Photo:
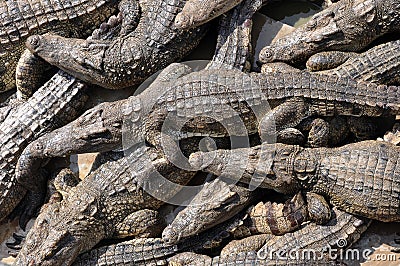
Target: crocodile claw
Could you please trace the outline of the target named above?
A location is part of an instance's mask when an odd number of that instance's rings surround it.
[[[19,235],[15,233],[13,233],[14,242],[10,243],[6,243],[6,246],[10,249],[9,254],[14,257],[16,257],[18,253],[19,250],[21,250],[22,246],[21,244],[22,242],[25,238],[24,236]],[[10,254],[11,253],[13,254]]]
[[[18,252],[14,250],[8,250],[8,254],[13,257],[16,258],[18,256]]]

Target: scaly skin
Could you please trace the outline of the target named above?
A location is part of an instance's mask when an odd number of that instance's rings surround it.
[[[47,1],[10,0],[0,2],[0,14],[2,14],[0,21],[0,41],[1,45],[0,52],[0,92],[9,90],[15,87],[15,69],[20,56],[25,48],[25,42],[30,35],[37,34],[43,34],[49,32],[57,33],[63,36],[79,38],[89,36],[96,27],[113,13],[117,10],[117,0],[80,0],[73,3],[61,0]]]
[[[117,225],[115,229],[115,238],[123,238],[131,236],[143,238],[147,238],[154,237],[158,236],[166,226],[165,221],[156,210],[147,209],[143,209],[135,212],[130,215],[124,219],[124,223]]]
[[[227,220],[232,217],[247,206],[254,198],[254,192],[252,192],[247,188],[233,184],[229,184],[218,178],[206,184],[202,188],[185,208],[179,212],[172,223],[165,228],[162,234],[162,239],[168,243],[177,243],[182,239],[199,233]]]
[[[385,222],[400,221],[400,186],[397,163],[400,152],[400,148],[389,143],[377,141],[364,141],[335,148],[304,148],[282,144],[270,145],[264,145],[252,148],[229,150],[222,150],[205,153],[195,153],[191,155],[189,161],[193,167],[218,175],[222,174],[226,177],[245,180],[250,180],[255,172],[261,174],[260,170],[265,171],[269,169],[263,169],[266,160],[272,160],[271,172],[276,175],[275,179],[265,175],[258,176],[257,179],[262,179],[262,185],[281,191],[283,187],[300,187],[304,190],[323,196],[319,200],[325,199],[338,208],[350,213]],[[248,153],[252,156],[246,166],[242,162],[247,160]],[[245,166],[244,172],[239,166]]]
[[[303,222],[308,220],[308,213],[307,206],[301,194],[302,193],[297,193],[292,199],[288,200],[283,204],[279,204],[275,202],[265,202],[267,203],[260,202],[256,205],[250,208],[248,212],[250,217],[245,221],[245,225],[248,226],[252,233],[281,235],[296,230]]]
[[[126,157],[105,163],[93,172],[75,187],[70,189],[70,194],[60,202],[48,209],[51,213],[44,211],[40,213],[38,220],[29,232],[25,242],[16,260],[16,265],[70,265],[79,254],[89,250],[102,239],[114,237],[120,228],[124,228],[121,224],[128,223],[132,224],[132,214],[143,209],[158,209],[164,202],[153,197],[137,185],[139,175],[143,179],[152,178],[159,173],[173,183],[184,185],[194,176],[195,172],[190,172],[178,169],[153,149],[143,147],[133,151]],[[179,191],[171,189],[166,182],[158,187],[158,192],[170,197],[174,196]],[[46,226],[43,226],[42,218],[46,216]],[[142,220],[140,216],[135,216]]]
[[[23,100],[29,98],[37,89],[44,79],[45,81],[51,72],[46,70],[51,66],[41,58],[34,55],[27,49],[25,49],[18,62],[16,74],[17,95],[19,99]],[[120,34],[124,34],[128,30],[137,26],[141,13],[139,1],[121,0],[118,6],[119,13],[115,16],[114,15],[109,18],[107,22],[102,23],[99,28],[94,31],[91,36],[89,36],[88,40],[111,40]]]
[[[28,146],[20,158],[18,166],[18,180],[33,189],[35,182],[29,182],[31,176],[40,166],[44,158],[69,154],[96,151],[118,147],[122,138],[121,126],[124,120],[129,123],[131,138],[139,142],[146,140],[157,147],[162,147],[161,140],[167,139],[159,135],[168,116],[167,128],[162,130],[180,138],[187,138],[193,136],[209,136],[214,137],[231,135],[236,136],[247,136],[258,131],[263,136],[269,136],[282,129],[295,126],[308,116],[332,116],[336,115],[355,116],[388,116],[400,113],[400,87],[360,83],[350,79],[306,73],[245,74],[237,70],[204,70],[200,72],[194,72],[167,83],[156,84],[137,95],[124,100],[100,104],[87,112],[74,122],[41,138]],[[210,115],[218,119],[220,123],[203,117]],[[160,87],[166,92],[160,95]],[[230,125],[227,129],[221,125]],[[273,108],[272,112],[269,111],[269,106]],[[267,128],[275,124],[275,128]]]
[[[178,252],[201,252],[205,250],[215,249],[220,246],[222,241],[230,236],[230,233],[242,223],[245,215],[239,214],[233,218],[214,227],[198,235],[188,238],[177,244],[169,244],[159,238],[154,238],[136,239],[98,248],[82,254],[78,256],[73,265],[124,265],[166,265],[166,259],[174,255]]]
[[[264,246],[266,241],[267,241],[272,238],[272,234],[257,234],[259,235],[254,235],[238,240],[233,240],[231,241],[221,250],[220,257],[227,257],[232,256],[230,255],[254,250],[258,250]]]
[[[322,11],[314,15],[308,22],[289,34],[279,39],[271,45],[264,48],[260,53],[260,61],[264,63],[277,61],[281,61],[289,63],[297,63],[306,61],[312,55],[318,52],[331,50],[348,51],[358,51],[364,48],[377,38],[387,33],[396,32],[400,31],[400,6],[397,0],[344,0],[334,4]]]
[[[327,73],[339,76],[340,77],[350,77],[359,80],[381,84],[399,84],[400,80],[397,73],[400,71],[400,41],[398,40],[372,47],[372,48],[360,54],[354,55],[338,67],[329,70],[318,72],[317,73],[327,74]]]
[[[341,262],[330,259],[326,248],[328,244],[332,249],[337,249],[337,253],[332,253],[339,256],[339,250],[343,250],[359,239],[360,235],[365,231],[369,223],[368,219],[359,218],[344,212],[334,209],[333,217],[329,223],[323,226],[310,223],[304,225],[300,230],[280,236],[271,236],[259,251],[251,248],[258,248],[261,236],[255,236],[229,245],[228,247],[231,251],[238,247],[242,252],[235,253],[228,250],[224,251],[225,256],[220,256],[212,258],[204,255],[188,252],[178,254],[169,259],[169,265],[173,266],[186,265],[196,266],[205,265],[219,265],[223,266],[244,265],[346,265]],[[313,249],[316,253],[317,259],[313,258],[311,253],[311,259],[301,257],[302,251]],[[288,252],[292,250],[298,250],[300,255],[298,259],[290,258]],[[281,259],[277,258],[277,253],[272,251],[280,251]],[[337,242],[341,240],[340,245],[345,242],[344,246],[338,246]],[[292,253],[292,256],[296,255]]]
[[[127,265],[149,266],[150,265],[167,265],[167,258],[171,256],[177,252],[177,245],[167,245],[161,238],[144,238],[142,239],[135,239],[116,244],[98,248],[90,251],[79,256],[72,265],[75,266],[86,266]]]
[[[199,254],[188,252],[180,253],[169,259],[169,266],[241,266],[245,265],[270,266],[290,266],[306,266],[310,265],[327,266],[336,266],[340,265],[343,266],[348,265],[339,262],[326,260],[302,260],[280,261],[267,261],[263,259],[258,258],[256,251],[245,252],[233,253],[229,256],[220,257],[219,256],[212,258],[206,255]]]
[[[24,148],[32,141],[50,131],[62,126],[75,118],[80,114],[87,99],[85,84],[62,71],[59,71],[30,98],[26,102],[8,109],[8,113],[0,126],[0,131],[2,135],[2,157],[0,160],[0,165],[3,170],[0,179],[0,220],[6,218],[14,209],[24,196],[26,191],[17,181],[14,172],[17,161]],[[20,215],[20,225],[23,229],[37,207],[41,202],[33,201],[35,197],[43,197],[42,193],[36,193],[36,196],[30,195],[27,197],[13,216]],[[114,29],[120,28],[120,21],[112,16],[109,21],[102,24],[100,29],[94,31],[91,38],[96,39],[103,39],[112,38],[114,33]],[[43,183],[38,186],[42,186],[46,185]]]
[[[213,19],[226,12],[244,0],[189,0],[188,0],[180,13],[177,14],[174,25],[177,28],[182,29],[186,29],[196,27],[201,25]]]
[[[87,98],[85,91],[85,86],[69,75],[60,72],[49,81],[26,102],[20,105],[11,112],[0,125],[1,145],[1,151],[0,164],[1,168],[0,187],[0,220],[5,219],[14,209],[25,195],[26,191],[17,181],[15,175],[15,168],[18,159],[24,148],[31,142],[45,133],[63,125],[78,115],[84,104]],[[28,221],[24,221],[23,224]]]
[[[263,0],[256,0],[254,1],[244,1],[231,11],[226,14],[220,21],[216,48],[213,58],[207,67],[207,69],[237,69],[241,71],[250,71],[252,52],[251,42],[252,43],[251,37],[252,26],[253,24],[252,17],[257,10],[261,7]]]
[[[157,71],[182,58],[195,47],[206,32],[206,25],[192,30],[182,31],[173,28],[172,24],[176,14],[180,12],[185,4],[185,0],[149,0],[140,3],[143,12],[136,30],[128,30],[112,41],[97,41],[66,38],[49,34],[41,36],[37,35],[30,37],[27,41],[27,47],[32,53],[41,57],[51,64],[84,81],[112,89],[121,89],[138,84]]]
[[[64,137],[73,138],[77,135],[76,139],[63,142],[59,147],[58,151],[53,150],[53,152],[60,153],[74,153],[74,150],[99,151],[112,149],[121,145],[122,132],[120,126],[125,119],[123,110],[129,111],[131,109],[130,105],[130,101],[124,100],[112,103],[104,103],[89,111],[76,121],[69,127],[62,130],[53,132],[52,136],[48,135],[49,140],[54,141],[54,145],[62,139],[54,137],[61,133]],[[208,68],[213,69],[232,66],[236,69],[243,69],[246,63],[247,53],[250,51],[249,44],[243,44],[241,39],[250,40],[251,30],[250,32],[251,23],[250,19],[252,15],[261,5],[261,1],[246,1],[240,5],[230,14],[226,18],[222,23],[221,33],[219,37],[218,46],[216,53]],[[173,64],[161,72],[153,84],[137,97],[143,97],[150,102],[143,107],[146,108],[140,111],[146,114],[150,112],[152,105],[151,101],[159,96],[159,86],[164,86],[169,81],[174,80],[188,73],[191,69],[185,65]],[[30,169],[33,165],[39,167],[41,159],[34,162],[26,162],[23,158],[20,163],[20,167]],[[40,152],[32,144],[33,151],[26,150],[27,157],[35,156],[33,150]],[[85,127],[85,137],[81,140],[80,127]],[[70,144],[66,150],[63,146],[68,143]],[[52,151],[47,155],[51,156]],[[31,188],[35,188],[34,184]]]

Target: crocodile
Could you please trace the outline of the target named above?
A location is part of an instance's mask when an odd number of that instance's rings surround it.
[[[29,182],[44,158],[101,150],[105,148],[113,148],[121,143],[122,134],[120,125],[126,121],[132,141],[139,143],[145,140],[157,147],[163,147],[163,142],[167,140],[166,136],[176,136],[183,138],[194,136],[247,136],[258,131],[263,140],[272,139],[276,131],[295,126],[305,118],[311,116],[332,116],[336,115],[355,116],[369,116],[374,117],[395,115],[400,113],[400,92],[399,87],[357,82],[351,79],[308,73],[275,73],[271,74],[255,73],[246,74],[237,70],[213,69],[190,73],[169,83],[163,83],[164,93],[160,95],[160,88],[156,85],[147,89],[140,94],[120,101],[103,103],[88,111],[75,121],[60,129],[54,131],[28,145],[19,159],[18,168],[18,181],[32,187],[35,182]],[[168,123],[163,122],[168,118]]]
[[[242,212],[237,214],[232,218],[209,229],[204,232],[185,239],[176,244],[168,243],[160,238],[151,238],[135,239],[95,248],[78,256],[72,265],[124,265],[128,264],[141,265],[166,265],[166,260],[179,252],[204,252],[217,249],[228,239],[232,237],[233,231],[242,224],[247,215],[246,213]]]
[[[16,105],[10,105],[3,108],[7,109],[3,114],[3,120],[0,126],[0,130],[2,137],[1,154],[0,164],[2,169],[0,179],[0,220],[5,219],[14,210],[12,217],[20,216],[20,226],[24,228],[30,217],[41,202],[36,199],[42,199],[41,193],[34,193],[30,192],[21,203],[27,190],[17,182],[15,174],[15,169],[19,156],[27,145],[34,140],[44,134],[64,125],[80,115],[83,111],[84,104],[88,98],[86,93],[87,89],[87,85],[73,77],[62,71],[58,71],[50,80],[41,87],[26,101]],[[96,39],[102,39],[113,38],[115,30],[120,28],[120,20],[112,16],[109,20],[101,24],[100,28],[94,31],[91,38]],[[15,209],[19,203],[19,207]]]
[[[322,52],[311,56],[307,62],[307,66],[308,70],[313,71],[319,70],[319,74],[335,75],[342,78],[349,77],[361,81],[390,85],[399,85],[397,74],[400,69],[400,56],[399,52],[400,46],[400,41],[394,41],[375,46],[360,54],[349,52],[334,51]],[[394,121],[387,118],[352,117],[346,118],[336,117],[330,120],[320,118],[310,119],[302,122],[299,128],[302,132],[309,131],[308,139],[306,145],[311,147],[332,146],[336,146],[352,135],[358,140],[375,139],[386,131],[392,126]],[[282,70],[287,71],[300,71],[283,63],[269,63],[263,65],[264,71]],[[301,140],[296,143],[290,143],[285,140],[280,140],[278,134],[278,141],[290,144],[299,144],[303,143]]]
[[[30,97],[43,81],[46,80],[47,76],[52,75],[52,71],[47,71],[51,66],[41,58],[34,55],[27,49],[24,50],[17,65],[16,77],[17,97],[18,99],[23,101]],[[94,30],[87,40],[111,40],[120,34],[122,34],[127,30],[131,28],[135,28],[139,20],[141,13],[139,1],[120,0],[118,6],[118,14],[109,17],[108,21],[102,23],[99,28]]]
[[[396,40],[375,46],[364,52],[359,54],[355,53],[345,53],[337,51],[324,52],[311,56],[307,62],[307,68],[313,71],[324,70],[316,73],[328,73],[342,77],[350,77],[359,80],[381,84],[389,84],[397,85],[400,81],[397,74],[400,68],[400,56],[399,52],[400,46],[400,41]]]
[[[313,71],[319,70],[319,74],[335,75],[341,78],[346,77],[352,78],[360,81],[371,82],[379,84],[394,85],[398,84],[398,79],[396,74],[399,70],[399,55],[400,41],[393,41],[375,46],[360,54],[349,52],[334,51],[322,52],[311,56],[307,62],[308,70]],[[356,141],[374,139],[381,135],[391,127],[394,121],[389,118],[349,117],[335,117],[331,119],[319,117],[315,118],[310,118],[302,122],[297,128],[301,130],[300,132],[290,128],[288,132],[284,131],[277,134],[277,141],[288,144],[303,144],[305,138],[301,132],[308,131],[308,141],[304,144],[310,147],[337,146],[345,141],[354,136]],[[300,73],[300,70],[281,62],[263,64],[262,71],[265,73],[276,71]],[[297,136],[297,140],[293,141],[294,136]],[[336,68],[328,69],[338,65]]]
[[[367,140],[375,139],[382,135],[393,126],[396,117],[353,117],[338,116],[330,118],[314,117],[305,120],[297,127],[302,131],[309,131],[306,147],[335,147],[340,146],[346,143]],[[294,143],[298,145],[302,143]]]
[[[222,256],[211,258],[205,255],[188,252],[180,253],[169,259],[169,265],[173,266],[186,265],[274,265],[314,265],[347,265],[340,261],[339,253],[353,244],[368,227],[370,220],[364,218],[360,218],[333,208],[332,218],[327,225],[317,225],[313,223],[306,223],[297,231],[280,236],[273,236],[257,235],[237,241],[229,245],[223,251]],[[301,257],[301,251],[313,250],[316,252],[307,257]],[[294,256],[290,257],[289,254],[293,250],[299,251],[299,257]],[[260,239],[266,239],[264,246],[259,249],[260,243]],[[337,256],[333,259],[329,257],[329,250],[335,255]],[[239,252],[235,251],[239,248]]]
[[[201,25],[217,17],[231,9],[243,1],[244,0],[210,0],[206,1],[202,0],[188,0],[180,13],[178,13],[176,17],[174,22],[174,26],[179,29],[186,29],[196,27]]]
[[[318,206],[318,211],[315,211],[316,218],[322,223],[328,219],[329,215],[326,200],[340,209],[353,214],[385,222],[400,221],[400,184],[397,173],[398,169],[397,161],[399,156],[400,148],[390,143],[372,140],[348,144],[337,148],[304,148],[295,145],[275,144],[264,144],[255,147],[230,150],[218,150],[205,153],[201,152],[193,153],[188,160],[194,168],[225,177],[250,183],[253,177],[257,179],[261,186],[274,189],[280,192],[289,193],[300,189],[306,193],[308,205],[311,201],[313,206]],[[272,162],[272,167],[267,168]]]
[[[61,202],[55,203],[40,213],[37,220],[27,236],[23,246],[16,259],[16,265],[70,265],[79,254],[89,250],[103,239],[116,237],[121,234],[126,235],[125,227],[133,224],[133,218],[144,220],[137,212],[146,209],[157,210],[164,202],[152,196],[138,186],[137,182],[138,176],[145,176],[152,179],[156,174],[161,174],[170,181],[184,186],[196,173],[179,169],[164,158],[162,154],[153,148],[141,147],[132,151],[129,156],[125,156],[115,161],[111,160],[98,168],[76,186],[70,189],[70,193]],[[177,192],[176,188],[171,188],[167,183],[159,184],[158,193],[163,193],[171,198]],[[124,232],[117,232],[121,228]]]
[[[95,248],[78,256],[72,265],[76,266],[81,265],[134,265],[167,265],[167,259],[179,252],[203,252],[212,249],[218,248],[224,240],[229,238],[232,231],[242,224],[247,215],[242,212],[227,221],[217,225],[204,232],[185,239],[176,244],[168,243],[160,238],[138,238],[118,243]]]
[[[121,145],[122,133],[121,125],[125,118],[123,114],[131,108],[129,106],[130,100],[122,100],[108,103],[103,103],[89,110],[79,118],[59,131],[55,131],[45,136],[45,138],[52,142],[61,149],[56,152],[60,154],[65,152],[69,154],[93,151],[104,151],[116,148]],[[249,57],[247,53],[251,50],[247,41],[251,35],[251,16],[257,9],[261,5],[261,1],[245,1],[242,5],[233,10],[232,14],[226,17],[226,21],[221,22],[220,32],[216,52],[208,67],[210,71],[231,67],[235,69],[244,69],[247,64]],[[136,96],[129,98],[132,99],[145,97],[147,99],[155,98],[159,93],[158,83],[166,84],[171,80],[175,80],[181,76],[188,74],[191,70],[188,66],[174,63],[170,65],[160,73],[155,81],[144,91]],[[30,157],[35,155],[26,149],[26,154],[27,163],[24,158],[20,162],[18,167],[23,173],[25,168],[30,169],[40,165],[40,159],[30,164]],[[79,132],[81,127],[86,127],[84,140],[83,143]],[[64,145],[69,143],[71,144],[67,152]],[[63,134],[63,138],[54,137],[59,134]],[[66,140],[65,138],[73,138],[77,136],[75,140]],[[31,144],[37,149],[41,145]],[[48,156],[52,156],[50,152]]]
[[[284,203],[268,202],[264,203],[260,202],[248,210],[249,217],[244,221],[244,225],[247,226],[252,234],[268,234],[281,235],[298,229],[302,223],[308,220],[308,209],[301,193],[297,193],[294,197],[288,200]]]
[[[28,136],[30,131],[29,127],[32,122],[21,122],[21,124],[14,124],[10,121],[16,121],[26,119],[26,114],[34,112],[36,105],[41,106],[48,101],[43,101],[40,95],[45,94],[51,95],[49,105],[55,104],[71,108],[75,105],[77,110],[81,106],[73,101],[77,98],[82,97],[81,101],[85,101],[85,97],[80,96],[86,86],[83,82],[71,77],[61,70],[54,76],[49,84],[45,84],[38,93],[41,103],[36,103],[36,97],[18,108],[21,110],[14,118],[10,118],[8,124],[4,124],[5,127],[12,128],[16,126],[26,128]],[[122,1],[119,5],[120,12],[117,16],[113,16],[106,22],[101,24],[100,28],[94,31],[89,39],[92,40],[111,40],[117,37],[121,32],[128,31],[137,19],[137,7],[136,2],[129,2]],[[1,214],[0,219],[4,219],[15,207],[22,198],[26,190],[18,184],[14,178],[14,174],[11,173],[4,176],[2,183],[4,199],[0,200],[5,203],[0,205]],[[74,119],[79,113],[75,113],[66,109],[61,109],[62,115],[67,115],[69,119],[60,120],[56,120],[58,124],[50,120],[50,124],[55,124],[47,131],[63,125],[70,120]],[[21,225],[23,226],[28,221],[28,217],[33,211],[33,206],[29,206],[31,200],[25,200],[26,205],[21,212],[23,213]],[[34,138],[29,138],[20,145],[20,150],[16,155],[14,160],[16,161],[22,151]],[[58,113],[53,111],[49,115],[52,120],[57,118],[53,115]],[[69,92],[69,90],[75,94],[69,94],[62,95],[63,91]],[[52,95],[60,96],[59,102]],[[150,9],[147,13],[155,15]],[[157,24],[157,18],[152,22]],[[9,138],[2,138],[6,142]],[[40,135],[34,135],[35,139]],[[16,166],[13,163],[12,169]],[[3,145],[5,150],[7,145]],[[29,212],[24,210],[29,208]],[[57,88],[57,85],[63,89]],[[43,108],[41,112],[45,113]],[[36,127],[36,123],[32,124]]]
[[[88,37],[92,32],[97,27],[117,10],[118,0],[81,0],[73,2],[67,1],[45,1],[11,0],[9,1],[1,1],[0,6],[1,19],[0,26],[0,41],[1,45],[0,54],[0,70],[1,68],[0,92],[9,90],[15,87],[15,72],[18,61],[25,48],[25,42],[29,36],[36,34],[42,34],[52,32],[68,37]]]
[[[258,196],[252,195],[247,189],[239,185],[228,184],[218,178],[213,181],[205,185],[193,199],[188,206],[178,213],[173,222],[165,228],[162,234],[163,240],[167,243],[179,243],[184,239],[197,234],[229,219]],[[277,234],[283,234],[297,229],[302,223],[308,219],[308,213],[307,206],[299,192],[295,197],[282,204],[268,202],[264,204],[261,202],[247,210],[248,215],[243,220],[241,225],[248,228],[248,234],[262,233]],[[231,230],[234,237],[237,232]]]
[[[318,52],[331,50],[348,51],[359,51],[366,47],[373,41],[384,34],[393,33],[400,31],[400,6],[397,0],[344,0],[336,3],[316,14],[306,23],[289,34],[278,39],[270,45],[263,48],[260,53],[259,59],[263,63],[279,61],[296,64],[306,61],[309,57]]]
[[[163,240],[168,243],[175,243],[179,242],[181,238],[186,238],[204,231],[212,227],[217,224],[225,221],[232,217],[251,203],[255,198],[253,194],[255,193],[246,188],[239,185],[230,184],[218,178],[206,183],[201,189],[184,209],[180,211],[171,224],[166,227],[163,232],[162,235]]]
[[[178,250],[176,245],[166,245],[163,240],[159,238],[140,238],[102,247],[92,250],[79,256],[72,265],[75,266],[91,266],[120,265],[136,265],[140,266],[155,265],[167,265],[167,258],[175,254]]]
[[[85,40],[73,38],[67,38],[52,34],[30,36],[25,43],[27,47],[33,54],[42,58],[51,64],[84,81],[111,89],[120,89],[132,86],[143,81],[152,74],[172,63],[182,58],[192,50],[200,41],[208,29],[207,25],[188,30],[180,31],[171,26],[175,17],[182,9],[186,1],[182,0],[166,0],[160,1],[151,0],[139,2],[143,13],[136,28],[132,29],[128,28],[114,40]]]
[[[304,73],[258,73],[246,74],[234,69],[221,69],[211,69],[186,75],[176,79],[171,84],[163,83],[164,95],[160,95],[161,89],[157,86],[152,86],[140,94],[125,100],[102,104],[92,109],[71,124],[42,138],[29,146],[21,157],[18,169],[19,180],[32,188],[29,176],[36,176],[35,172],[42,163],[44,158],[69,154],[87,152],[113,148],[121,143],[122,134],[119,127],[126,117],[125,113],[131,113],[138,125],[134,127],[133,132],[138,131],[138,138],[144,135],[148,135],[147,139],[150,143],[157,142],[158,136],[152,136],[143,132],[147,126],[152,130],[160,123],[168,112],[187,112],[184,110],[193,110],[190,105],[206,103],[205,110],[212,114],[218,114],[221,108],[239,101],[239,113],[246,117],[246,126],[253,132],[257,131],[258,124],[251,109],[246,107],[244,100],[240,95],[245,95],[248,101],[257,103],[257,107],[269,104],[273,107],[277,106],[272,113],[279,115],[274,119],[280,123],[285,121],[284,117],[291,111],[290,120],[300,120],[305,116],[317,114],[330,116],[338,114],[349,115],[367,115],[374,116],[397,112],[397,88],[371,84],[357,83],[348,78],[327,77],[323,75]],[[206,123],[206,128],[203,121],[198,125],[204,128],[203,133],[195,130],[196,134],[226,135],[226,131],[215,123]],[[242,24],[245,29],[249,28],[249,20],[245,19]],[[226,52],[230,45],[219,47],[218,51]],[[246,86],[258,85],[251,94]],[[233,92],[217,91],[228,86]],[[261,111],[260,117],[268,112],[268,107]],[[198,83],[208,90],[200,90]],[[199,97],[193,97],[191,92],[195,92]],[[292,126],[300,121],[290,121]],[[268,100],[259,102],[259,98]],[[180,91],[185,91],[182,98]],[[197,98],[205,100],[198,102]],[[215,103],[210,107],[209,102]],[[180,104],[186,102],[188,106]],[[214,56],[220,59],[225,57]],[[189,126],[196,127],[195,123]],[[244,57],[239,55],[239,59]]]
[[[27,190],[17,182],[15,174],[15,168],[19,157],[25,147],[32,141],[45,133],[62,126],[79,114],[87,98],[85,91],[86,89],[85,85],[80,83],[74,78],[64,73],[58,73],[34,94],[29,100],[10,112],[0,126],[1,143],[1,156],[0,163],[1,167],[0,188],[1,193],[0,202],[0,220],[5,219],[21,201]],[[28,221],[20,223],[23,225]],[[24,215],[20,217],[24,220]]]

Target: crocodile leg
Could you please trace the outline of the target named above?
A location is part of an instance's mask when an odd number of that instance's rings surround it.
[[[322,196],[315,193],[309,192],[307,194],[306,192],[307,206],[308,212],[310,219],[311,220],[315,222],[317,224],[324,224],[328,222],[331,218],[331,209],[329,205],[326,201]]]
[[[349,60],[351,58],[358,56],[358,54],[356,53],[351,52],[335,51],[328,51],[319,53],[313,55],[307,60],[306,65],[307,69],[310,71],[319,71],[331,69],[335,68]]]
[[[291,145],[303,145],[305,142],[305,137],[301,131],[295,128],[286,128],[277,132],[276,140],[277,142],[286,144]]]
[[[125,217],[125,219],[120,223],[116,225],[115,232],[113,237],[118,238],[122,238],[134,236],[137,238],[148,238],[155,237],[160,234],[165,227],[165,222],[163,218],[159,215],[158,211],[147,209],[142,209],[144,210],[139,210]]]
[[[275,132],[279,131],[285,128],[295,126],[299,124],[303,118],[307,116],[306,114],[307,110],[306,105],[303,99],[299,98],[293,98],[287,101],[286,101],[273,109],[263,117],[259,124],[258,132],[260,136],[263,141],[271,142],[271,140],[276,133]]]
[[[22,54],[17,64],[16,69],[16,80],[17,94],[17,98],[21,100],[26,100],[31,97],[35,90],[40,87],[49,76],[52,77],[55,71],[51,71],[50,65],[42,59],[33,55],[30,51],[26,49]],[[47,72],[50,70],[50,73]]]
[[[232,256],[230,255],[234,254],[239,254],[237,253],[252,251],[261,249],[265,244],[265,242],[269,240],[272,236],[269,234],[260,234],[256,235],[250,236],[240,240],[233,240],[226,245],[221,251],[220,256],[220,258]]]
[[[306,145],[309,147],[325,147],[328,145],[329,139],[331,133],[330,130],[330,126],[328,122],[323,119],[319,118],[316,118],[311,121],[309,125],[305,126],[308,127],[309,133],[307,143]]]

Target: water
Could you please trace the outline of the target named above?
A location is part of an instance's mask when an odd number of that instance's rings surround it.
[[[287,24],[296,28],[303,24],[307,22],[311,16],[320,11],[321,11],[321,7],[318,5],[309,1],[303,0],[281,0],[283,1],[273,2],[263,7],[259,12],[277,21]]]

